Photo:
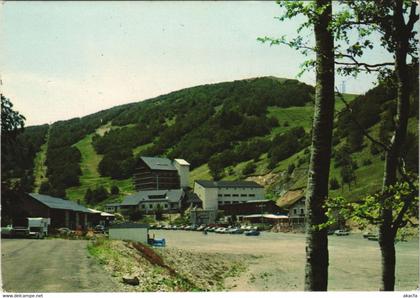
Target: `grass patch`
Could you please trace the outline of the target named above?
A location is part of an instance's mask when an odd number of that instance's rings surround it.
[[[84,196],[88,188],[94,189],[101,185],[110,190],[112,185],[116,185],[120,190],[120,194],[117,196],[112,198],[112,201],[120,201],[125,196],[134,192],[134,187],[131,178],[123,180],[114,180],[109,177],[101,177],[97,169],[100,161],[102,160],[103,156],[96,153],[92,145],[92,140],[93,134],[90,134],[72,146],[77,147],[81,153],[82,156],[80,165],[82,174],[79,178],[80,180],[80,186],[77,186],[66,189],[66,193],[68,198],[75,201],[80,200],[82,203],[84,200]],[[102,202],[98,205],[101,206],[106,202]]]
[[[41,184],[46,181],[48,180],[47,177],[46,172],[47,174],[47,168],[45,164],[46,158],[46,154],[48,147],[49,133],[49,129],[46,135],[45,142],[42,146],[41,146],[39,151],[37,153],[34,160],[34,169],[33,173],[34,177],[34,192],[38,192]]]

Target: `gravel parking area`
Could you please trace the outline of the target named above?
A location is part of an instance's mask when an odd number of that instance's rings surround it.
[[[167,246],[188,251],[199,252],[219,253],[237,258],[238,254],[245,259],[248,269],[238,277],[229,279],[226,284],[232,291],[303,291],[304,262],[305,254],[305,239],[303,234],[262,232],[260,236],[233,235],[209,233],[205,236],[202,232],[189,231],[151,230],[150,234],[154,233],[156,238],[165,238]],[[329,277],[329,290],[352,291],[378,291],[380,282],[380,250],[377,242],[364,239],[361,234],[352,234],[348,236],[329,236],[329,252],[330,256]],[[418,239],[414,239],[407,242],[400,242],[396,244],[397,255],[396,284],[396,290],[415,290],[419,283],[419,248]]]

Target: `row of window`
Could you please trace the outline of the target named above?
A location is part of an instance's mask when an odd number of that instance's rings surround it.
[[[231,204],[246,203],[246,201],[220,201],[219,204],[222,205]]]
[[[218,194],[218,197],[239,197],[239,194]],[[240,197],[255,197],[255,194],[240,194]]]
[[[146,209],[146,204],[141,204],[140,207],[141,205],[141,209]],[[149,204],[149,209],[153,209],[154,204],[153,206],[153,204]],[[168,204],[164,204],[163,207],[167,209],[168,208]],[[157,203],[156,208],[160,208],[161,206],[162,205],[158,204]]]
[[[298,209],[296,208],[293,209],[293,214],[296,215],[297,215]],[[304,215],[304,210],[302,207],[300,210],[300,215]]]

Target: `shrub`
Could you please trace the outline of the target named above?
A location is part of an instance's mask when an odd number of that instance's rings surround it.
[[[111,188],[111,194],[114,195],[118,195],[120,191],[118,187],[119,186],[113,185]]]
[[[372,161],[369,159],[364,159],[362,163],[364,167],[365,166],[372,164]]]
[[[335,177],[334,177],[330,179],[330,189],[333,190],[337,189],[341,186],[340,185],[338,181]]]
[[[244,175],[248,175],[251,174],[255,171],[256,167],[256,165],[252,162],[248,162],[250,163],[247,163],[242,171],[243,176]]]
[[[372,143],[370,146],[370,152],[372,155],[376,155],[380,153],[380,151],[377,146],[378,145],[376,145]]]
[[[142,211],[138,210],[134,210],[136,211],[132,211],[129,215],[130,220],[133,221],[137,221],[143,218],[144,215]]]
[[[293,163],[289,165],[288,168],[287,172],[290,176],[292,174],[295,168],[295,164]]]

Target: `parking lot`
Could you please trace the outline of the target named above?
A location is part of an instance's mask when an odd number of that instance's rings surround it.
[[[243,255],[247,261],[248,269],[238,278],[233,278],[227,281],[233,291],[298,291],[303,290],[303,285],[305,250],[305,238],[303,234],[262,232],[260,236],[252,236],[209,233],[205,235],[201,232],[196,231],[166,230],[151,230],[150,234],[155,234],[155,238],[165,238],[167,247],[174,247],[185,250],[203,252],[220,253],[228,255]],[[361,234],[352,234],[348,236],[329,236],[329,252],[330,256],[329,277],[329,290],[353,291],[358,290],[378,291],[380,282],[380,253],[378,242],[364,239]],[[413,290],[418,287],[419,265],[419,251],[418,238],[404,242],[396,243],[397,258],[396,279],[396,290]]]

